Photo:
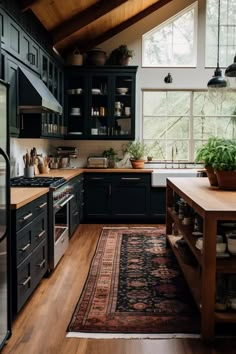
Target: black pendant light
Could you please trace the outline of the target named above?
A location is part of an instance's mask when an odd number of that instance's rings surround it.
[[[218,37],[217,42],[218,40],[217,47],[217,66],[214,72],[214,76],[209,80],[207,85],[209,90],[223,89],[227,87],[227,83],[226,79],[222,76],[222,71],[219,66],[219,48],[220,42],[219,44],[220,38],[220,0],[219,0],[218,5]]]
[[[228,77],[236,77],[236,55],[235,55],[233,64],[229,65],[226,69],[225,72],[225,76]]]

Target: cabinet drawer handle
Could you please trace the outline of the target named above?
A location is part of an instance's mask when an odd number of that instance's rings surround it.
[[[20,251],[24,252],[25,251],[30,247],[31,243],[26,244],[23,248],[20,248]]]
[[[20,221],[21,222],[25,221],[30,218],[33,214],[31,211],[30,213],[21,218]]]
[[[41,238],[45,233],[45,230],[41,231],[37,236],[37,238]]]
[[[90,180],[104,180],[104,178],[102,177],[91,177]]]
[[[42,262],[36,265],[37,267],[42,268],[45,264],[46,260],[45,262],[45,259],[43,259]]]
[[[19,284],[23,286],[24,286],[28,284],[30,282],[31,278],[31,276],[27,276],[29,277],[22,283]]]
[[[120,179],[125,180],[136,180],[136,181],[141,179],[142,178],[132,177],[123,177]]]
[[[47,205],[46,201],[45,203],[42,204],[37,207],[40,208],[40,209]]]

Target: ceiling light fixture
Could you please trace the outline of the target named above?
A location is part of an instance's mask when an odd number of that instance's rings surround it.
[[[219,55],[220,35],[220,0],[219,0],[218,5],[218,29],[217,48],[217,66],[215,70],[214,75],[208,82],[208,85],[207,83],[209,93],[213,93],[214,97],[217,92],[218,91],[226,91],[227,83],[226,79],[222,76],[222,71],[219,66]]]

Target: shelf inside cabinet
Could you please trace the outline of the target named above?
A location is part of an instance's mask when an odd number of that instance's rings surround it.
[[[236,311],[232,312],[234,311],[229,312],[231,311],[226,311],[224,312],[215,312],[215,319],[217,323],[230,323],[228,322],[232,323],[236,323]]]
[[[188,285],[196,303],[198,308],[200,309],[200,267],[198,266],[194,267],[189,265],[185,263],[184,262],[180,252],[176,246],[175,247],[175,242],[181,238],[182,237],[171,235],[167,235],[167,238],[173,251],[181,269]]]
[[[200,265],[202,265],[202,255],[200,251],[195,246],[197,238],[196,237],[192,235],[193,229],[193,225],[191,225],[187,226],[182,224],[180,219],[178,219],[178,215],[170,208],[168,208],[168,212],[170,215],[173,221],[175,222],[176,226],[180,232],[183,236],[195,257]]]

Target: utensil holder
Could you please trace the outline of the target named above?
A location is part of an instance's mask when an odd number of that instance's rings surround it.
[[[34,176],[34,166],[28,166],[30,167],[25,167],[24,170],[24,177],[31,178],[35,177]]]

